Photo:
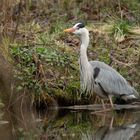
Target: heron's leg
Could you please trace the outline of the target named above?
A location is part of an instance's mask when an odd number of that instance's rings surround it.
[[[97,103],[98,101],[98,96],[96,96],[95,99],[94,103]]]
[[[112,101],[112,96],[109,95],[108,98],[109,96],[110,103],[112,108],[114,108],[114,105]]]
[[[111,118],[111,120],[109,128],[112,129],[113,128],[114,116]]]
[[[105,100],[101,99],[102,106],[105,111],[106,108],[104,102],[104,101]]]

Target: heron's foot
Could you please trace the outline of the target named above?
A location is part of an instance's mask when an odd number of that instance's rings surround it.
[[[107,103],[109,104],[105,104],[103,105],[102,103],[102,106],[103,110],[110,109],[114,110],[115,109],[115,105],[113,104]]]

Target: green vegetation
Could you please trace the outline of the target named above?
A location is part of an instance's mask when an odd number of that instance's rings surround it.
[[[122,21],[115,21],[115,23],[113,25],[112,31],[111,31],[114,36],[114,37],[118,42],[122,42],[120,41],[124,40],[125,36],[129,33],[129,30],[131,30],[131,26],[129,26],[128,22],[124,21],[120,20]]]
[[[57,22],[52,24],[50,28],[42,30],[40,25],[33,23],[31,24],[29,23],[24,26],[19,27],[19,30],[21,30],[21,34],[23,34],[22,29],[27,36],[27,38],[20,41],[16,41],[10,45],[10,52],[16,66],[15,73],[14,77],[18,80],[18,86],[15,88],[19,91],[27,90],[31,90],[34,94],[33,95],[38,101],[41,98],[45,100],[48,95],[59,100],[65,100],[65,97],[67,102],[73,103],[78,98],[76,97],[79,92],[79,76],[75,77],[75,75],[80,75],[79,74],[79,68],[77,60],[77,53],[74,53],[73,49],[65,45],[63,41],[64,35],[63,30],[67,27],[65,27],[64,23]],[[31,38],[27,35],[30,29],[33,33]]]
[[[139,12],[138,8],[140,5],[138,0],[130,1],[126,0],[120,1],[110,1],[104,0],[96,3],[90,1],[80,0],[68,2],[67,0],[57,1],[55,4],[51,1],[34,2],[31,0],[29,1],[20,3],[21,8],[19,12],[18,9],[19,3],[15,1],[15,3],[11,2],[7,5],[3,2],[4,5],[9,7],[11,3],[14,7],[10,7],[12,11],[12,17],[5,13],[5,17],[3,19],[7,24],[2,24],[2,45],[1,49],[2,53],[9,63],[10,62],[14,67],[14,78],[17,80],[16,91],[20,92],[25,91],[31,91],[30,94],[34,99],[41,100],[39,99],[47,100],[49,96],[57,100],[61,104],[85,103],[89,102],[90,98],[80,94],[79,69],[78,63],[79,51],[79,39],[72,35],[66,34],[62,31],[66,28],[71,26],[78,21],[84,20],[91,32],[90,31],[90,37],[91,41],[88,53],[90,60],[97,59],[109,64],[120,72],[129,82],[133,84],[136,89],[139,89],[139,75],[138,62],[140,53],[139,40],[137,38],[139,34]],[[12,29],[8,27],[14,25]],[[11,38],[9,34],[13,35]],[[6,25],[10,23],[10,25]]]

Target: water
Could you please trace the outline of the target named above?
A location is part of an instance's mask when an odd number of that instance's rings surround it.
[[[56,110],[52,109],[46,112],[36,112],[31,109],[27,108],[20,110],[22,109],[17,110],[13,109],[6,111],[1,119],[0,124],[0,138],[3,140],[140,140],[140,111],[115,111],[95,113],[95,114],[91,111],[78,111],[63,109]]]

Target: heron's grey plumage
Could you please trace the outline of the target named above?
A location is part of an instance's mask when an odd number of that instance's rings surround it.
[[[129,98],[129,97],[136,98],[138,95],[137,91],[132,87],[130,85],[118,72],[108,65],[103,62],[97,61],[91,61],[90,64],[91,64],[93,69],[95,69],[97,66],[100,70],[100,71],[97,77],[94,82],[95,83],[94,85],[95,93],[98,87],[100,90],[100,86],[98,86],[98,83],[100,83],[100,84],[106,93],[110,94],[111,95],[120,96],[124,97]]]

